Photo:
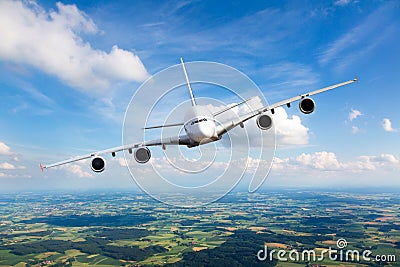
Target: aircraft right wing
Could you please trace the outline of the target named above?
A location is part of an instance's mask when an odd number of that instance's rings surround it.
[[[308,97],[314,95],[327,91],[343,86],[356,82],[358,82],[358,78],[350,80],[337,84],[326,87],[313,91],[303,94],[275,103],[271,105],[260,108],[238,117],[239,118],[229,121],[217,126],[217,133],[219,137],[235,127],[242,124],[248,120],[252,118],[265,112],[270,111],[273,113],[275,108],[287,105],[289,106],[292,102],[300,100]]]
[[[166,124],[164,125],[150,126],[142,128],[143,129],[147,130],[149,129],[153,129],[162,128],[169,127],[182,126],[185,124],[183,123],[177,123],[173,124]]]
[[[116,147],[99,151],[84,155],[75,157],[62,161],[47,165],[40,164],[40,168],[43,170],[66,164],[71,163],[82,160],[92,158],[106,154],[110,154],[114,157],[116,153],[121,151],[128,150],[131,154],[133,149],[136,149],[142,147],[163,145],[190,145],[190,141],[189,137],[185,135],[180,135],[182,136],[177,136],[148,141],[126,145]]]

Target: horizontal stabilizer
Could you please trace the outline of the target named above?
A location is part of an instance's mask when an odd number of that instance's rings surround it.
[[[254,98],[256,97],[252,97],[252,98],[247,99],[239,103],[232,106],[227,107],[221,110],[214,113],[213,112],[213,116],[216,116],[221,114],[229,110],[245,103],[249,101]]]
[[[143,129],[147,130],[148,129],[154,129],[168,127],[182,126],[185,124],[181,123],[175,123],[177,124],[172,124],[162,125],[156,126],[144,127]]]

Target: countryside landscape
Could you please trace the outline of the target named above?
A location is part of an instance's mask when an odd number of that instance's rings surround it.
[[[96,192],[92,191],[68,193],[57,192],[47,193],[27,193],[1,194],[0,199],[0,266],[7,266],[170,266],[392,266],[400,266],[400,193],[356,192],[333,192],[309,190],[277,190],[257,193],[233,192],[216,202],[199,208],[178,208],[158,202],[143,194],[135,192]],[[346,239],[348,249],[362,251],[367,249],[372,251],[371,260],[348,261],[332,260],[326,255],[319,261],[320,252],[330,247],[337,249],[336,244],[337,239]],[[311,249],[316,252],[317,262],[297,260],[280,261],[276,255],[271,259],[261,261],[255,255],[266,246],[271,250],[300,251]],[[384,261],[373,260],[375,255],[384,256]]]

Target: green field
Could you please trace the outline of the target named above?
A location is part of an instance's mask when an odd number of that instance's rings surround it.
[[[269,244],[277,250],[281,249],[288,253],[294,250],[299,251],[314,249],[318,252],[329,247],[336,248],[336,239],[345,238],[348,246],[342,250],[372,250],[372,255],[395,256],[396,260],[381,262],[367,261],[349,262],[328,259],[327,254],[318,264],[326,266],[400,266],[400,194],[368,194],[335,192],[285,191],[251,194],[235,193],[205,207],[188,209],[172,208],[141,195],[133,196],[129,193],[90,194],[46,195],[44,200],[42,195],[23,194],[18,196],[6,195],[0,197],[0,266],[151,266],[167,265],[176,266],[249,266],[286,266],[290,267],[305,266],[311,262],[291,260],[280,260],[275,253],[272,261],[259,261],[256,257],[257,252],[264,248],[264,244]]]

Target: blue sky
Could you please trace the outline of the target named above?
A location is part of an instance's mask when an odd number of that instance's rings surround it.
[[[269,176],[263,187],[281,186],[358,187],[362,186],[387,187],[400,186],[400,126],[399,87],[400,53],[398,47],[400,40],[400,7],[397,1],[170,1],[16,1],[0,0],[0,98],[0,190],[62,189],[85,188],[135,187],[126,169],[120,160],[109,157],[107,170],[99,175],[92,174],[88,162],[42,173],[38,167],[41,162],[49,163],[73,156],[120,145],[124,112],[134,92],[147,77],[179,62],[181,56],[187,61],[215,61],[229,65],[248,75],[260,88],[270,103],[294,96],[300,93],[358,77],[359,83],[314,97],[318,108],[312,115],[303,115],[296,107],[279,111],[276,117],[278,136],[282,142],[277,151],[275,163]]]

